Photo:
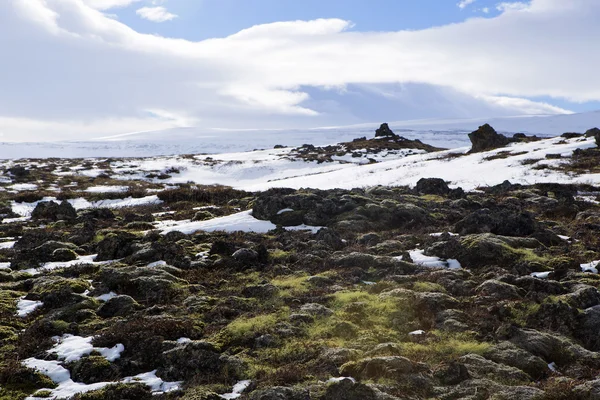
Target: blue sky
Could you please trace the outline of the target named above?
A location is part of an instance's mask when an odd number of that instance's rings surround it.
[[[0,137],[33,140],[106,136],[131,132],[189,126],[235,129],[304,128],[415,119],[478,118],[582,112],[600,109],[600,87],[597,83],[600,53],[595,51],[600,40],[600,0],[127,0],[1,0],[0,5],[0,120]]]
[[[173,20],[158,24],[141,18],[135,12],[140,6],[139,2],[110,12],[136,31],[169,37],[182,38],[195,41],[228,36],[255,25],[271,23],[280,21],[309,20],[321,18],[338,18],[351,21],[355,24],[350,30],[359,32],[413,30],[426,29],[461,22],[470,18],[494,18],[501,13],[499,6],[504,2],[497,0],[477,0],[459,7],[460,0],[170,0],[159,3],[178,17]],[[561,98],[546,96],[525,97],[536,102],[545,102],[575,112],[582,112],[600,109],[600,101],[574,102]]]
[[[134,4],[126,8],[113,11],[124,22],[139,31],[195,40],[226,36],[254,25],[289,20],[309,20],[321,18],[338,18],[354,21],[354,31],[388,31],[422,29],[459,22],[472,17],[492,17],[500,14],[496,7],[499,2],[492,0],[479,0],[461,9],[457,5],[457,0],[172,0],[162,4],[179,17],[175,20],[160,25],[142,20],[134,13],[140,4]],[[481,10],[487,7],[487,14]]]

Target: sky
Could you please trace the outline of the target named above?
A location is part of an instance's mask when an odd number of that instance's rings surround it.
[[[0,141],[77,140],[133,132],[192,126],[206,128],[241,129],[302,128],[417,119],[498,117],[528,114],[559,114],[600,109],[600,82],[597,71],[600,55],[596,50],[600,37],[600,0],[538,0],[516,1],[478,0],[47,0],[1,0],[0,9]]]

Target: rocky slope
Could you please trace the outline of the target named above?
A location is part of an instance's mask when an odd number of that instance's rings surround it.
[[[456,399],[600,399],[600,277],[597,270],[600,258],[600,188],[592,184],[510,183],[464,190],[441,179],[424,176],[413,186],[377,186],[355,189],[273,189],[255,192],[214,185],[161,183],[182,172],[174,166],[140,174],[131,160],[53,160],[5,162],[0,209],[0,399],[70,398],[84,400],[109,399],[261,400]],[[600,167],[600,149],[587,145],[551,168],[576,176],[594,176]],[[483,138],[475,131],[472,139],[486,149],[508,143],[483,126]],[[513,147],[480,154],[493,160],[519,150]],[[311,150],[307,153],[354,151],[345,145]],[[376,141],[397,146],[402,140],[392,136]],[[413,143],[409,149],[436,151]],[[588,140],[571,134],[564,141]],[[530,142],[529,138],[517,137],[509,141]],[[119,179],[106,172],[120,170]]]

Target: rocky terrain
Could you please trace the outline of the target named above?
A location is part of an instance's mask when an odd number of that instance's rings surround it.
[[[191,165],[220,169],[241,163],[235,159],[185,156],[170,160],[108,159],[43,159],[4,161],[0,197],[0,399],[59,399],[306,400],[483,399],[600,400],[600,186],[600,130],[545,140],[522,135],[506,138],[485,125],[471,134],[471,151],[449,152],[399,137],[382,125],[376,137],[325,147],[303,146],[267,154],[274,162],[302,166],[370,168],[372,164],[386,165],[386,158],[430,157],[436,163],[479,157],[481,165],[515,159],[547,180],[531,183],[510,178],[499,184],[463,188],[434,176],[421,176],[414,185],[367,185],[357,181],[357,189],[282,188],[270,181],[268,190],[177,181]],[[575,183],[546,182],[557,175]],[[378,173],[401,171],[388,166]],[[246,155],[248,165],[257,161]]]

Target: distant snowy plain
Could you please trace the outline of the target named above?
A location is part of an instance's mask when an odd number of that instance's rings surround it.
[[[131,133],[97,138],[89,140],[61,142],[8,142],[0,143],[0,159],[40,158],[129,157],[144,157],[164,155],[191,154],[216,154],[251,151],[258,149],[272,149],[275,145],[298,146],[308,143],[316,145],[326,145],[348,141],[361,136],[372,137],[378,123],[310,129],[248,130],[231,130],[200,128],[175,128],[164,130]],[[485,123],[490,123],[498,132],[510,134],[520,132],[546,137],[556,136],[566,132],[584,132],[588,129],[600,125],[600,111],[562,115],[505,117],[488,119],[422,120],[389,122],[391,127],[397,134],[410,139],[419,139],[425,143],[444,148],[457,148],[469,145],[468,133]]]

